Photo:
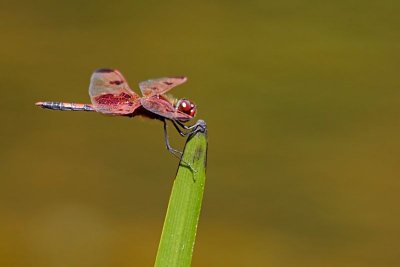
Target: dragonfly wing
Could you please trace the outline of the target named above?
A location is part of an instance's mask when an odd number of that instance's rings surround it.
[[[160,95],[165,93],[174,87],[179,85],[182,84],[187,81],[187,77],[165,77],[163,78],[153,79],[145,81],[139,83],[139,86],[143,95],[143,96],[148,97],[156,95]]]
[[[140,106],[140,97],[131,90],[126,80],[118,70],[108,69],[99,69],[94,72],[91,77],[89,89],[89,93],[93,107],[97,111],[102,113],[120,115],[133,113],[136,108]]]
[[[165,118],[173,120],[182,121],[188,121],[192,119],[192,117],[180,111],[175,109],[172,104],[164,99],[155,97],[151,97],[147,98],[141,98],[141,104],[144,108],[153,113]]]
[[[139,97],[130,96],[123,93],[119,95],[111,94],[103,94],[96,97],[92,98],[93,108],[98,112],[106,114],[115,115],[125,115],[133,113],[137,108],[141,105]]]

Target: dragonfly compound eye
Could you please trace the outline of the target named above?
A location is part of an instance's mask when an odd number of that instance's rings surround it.
[[[186,99],[180,99],[178,103],[178,110],[184,113],[193,117],[196,115],[196,105],[190,101]]]

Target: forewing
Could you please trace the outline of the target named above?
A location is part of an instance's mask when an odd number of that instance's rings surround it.
[[[163,117],[173,120],[182,121],[188,121],[193,118],[192,117],[180,111],[175,109],[171,103],[161,98],[154,97],[151,97],[147,98],[141,98],[141,105],[146,109],[151,112],[160,116]]]
[[[163,78],[153,79],[145,81],[139,83],[139,86],[144,97],[150,97],[156,95],[160,95],[165,93],[174,87],[179,85],[187,81],[187,77],[165,77]]]
[[[130,89],[126,80],[118,70],[108,69],[99,69],[94,72],[91,77],[89,89],[89,93],[94,109],[99,112],[109,114],[131,114],[140,104],[139,96]]]

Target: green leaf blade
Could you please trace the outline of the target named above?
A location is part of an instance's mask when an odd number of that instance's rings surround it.
[[[201,121],[204,125],[204,132],[198,132],[187,140],[182,158],[182,164],[179,166],[172,190],[165,220],[157,254],[155,265],[157,267],[167,267],[178,266],[187,267],[191,265],[191,261],[203,196],[206,175],[207,149],[207,135],[205,123]],[[185,163],[189,163],[195,172],[186,166]]]

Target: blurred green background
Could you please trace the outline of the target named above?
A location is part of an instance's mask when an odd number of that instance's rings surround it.
[[[178,97],[187,97],[198,104],[198,117],[207,121],[209,129],[209,157],[206,189],[192,266],[400,266],[400,176],[400,74],[400,3],[395,1],[198,1],[24,1],[2,1],[0,5],[0,86],[1,90],[0,173],[0,266],[153,266],[170,191],[178,162],[164,147],[162,124],[156,121],[103,116],[99,114],[47,111],[34,107],[34,102],[43,100],[89,102],[88,88],[91,71],[101,67],[119,68],[136,92],[138,81],[170,75],[187,75],[190,81],[171,92]],[[184,139],[174,133],[170,140],[176,148],[184,146]]]

